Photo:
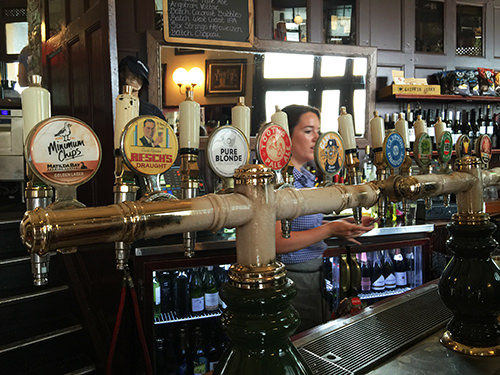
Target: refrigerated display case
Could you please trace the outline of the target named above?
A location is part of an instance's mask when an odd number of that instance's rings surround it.
[[[145,334],[150,347],[157,373],[168,374],[172,369],[172,363],[180,367],[179,358],[185,356],[180,351],[185,350],[187,358],[193,363],[197,351],[200,356],[207,359],[208,366],[215,361],[215,353],[221,354],[226,341],[220,322],[223,305],[221,300],[216,309],[209,311],[193,311],[189,289],[190,276],[197,272],[206,272],[206,267],[213,266],[219,288],[224,279],[223,275],[231,263],[236,262],[234,233],[220,233],[216,234],[207,233],[198,235],[200,240],[195,246],[195,258],[184,258],[180,237],[159,240],[163,242],[178,240],[178,244],[159,245],[153,241],[138,244],[135,248],[134,271],[138,280]],[[433,230],[433,225],[419,225],[411,227],[381,228],[372,231],[372,235],[366,235],[359,238],[361,245],[352,246],[343,241],[336,239],[327,240],[328,248],[324,254],[325,274],[325,289],[332,305],[332,310],[336,311],[342,298],[357,296],[365,306],[388,296],[403,293],[425,282],[431,248],[430,234]],[[406,255],[411,254],[411,264],[408,268],[409,282],[407,286],[381,292],[361,293],[361,272],[354,272],[356,288],[351,289],[351,276],[347,277],[342,274],[341,259],[355,259],[357,265],[362,253],[366,253],[369,259],[373,259],[375,252],[385,251],[393,259],[396,248]],[[177,356],[174,362],[172,354],[172,346],[176,351]],[[211,337],[212,331],[216,333],[217,339]],[[349,288],[344,280],[349,279]],[[187,373],[194,369],[192,364]],[[194,348],[201,345],[201,351]],[[209,361],[208,352],[212,353]]]

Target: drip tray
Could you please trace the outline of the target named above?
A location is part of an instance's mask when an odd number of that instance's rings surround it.
[[[437,285],[433,284],[381,305],[368,312],[343,321],[339,328],[330,328],[325,331],[320,329],[320,334],[314,334],[298,339],[294,343],[314,374],[328,375],[363,374],[374,368],[379,363],[444,327],[452,315],[442,302],[438,294]]]

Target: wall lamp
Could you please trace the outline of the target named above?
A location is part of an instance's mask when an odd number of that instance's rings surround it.
[[[203,71],[199,68],[195,67],[189,70],[189,72],[184,68],[181,67],[176,69],[173,73],[172,77],[174,82],[178,85],[180,94],[183,94],[182,87],[185,86],[185,91],[189,87],[194,91],[195,85],[201,85],[204,79],[204,75]]]

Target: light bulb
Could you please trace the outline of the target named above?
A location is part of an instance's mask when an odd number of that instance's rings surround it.
[[[298,25],[302,24],[303,20],[303,18],[299,15],[297,14],[294,18],[294,23],[296,23]]]
[[[196,67],[195,67],[191,69],[190,70],[188,74],[189,74],[189,83],[192,85],[200,85],[202,84],[204,79],[204,74],[203,72],[200,68]]]
[[[177,68],[174,72],[172,76],[173,79],[176,84],[180,86],[189,83],[188,74],[187,70],[183,68]]]

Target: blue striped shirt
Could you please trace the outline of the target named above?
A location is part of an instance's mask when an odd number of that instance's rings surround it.
[[[324,241],[320,241],[305,248],[300,250],[280,255],[280,259],[283,263],[288,264],[300,263],[321,257],[324,251],[328,247]],[[291,224],[291,231],[302,231],[314,228],[322,225],[323,218],[323,214],[313,214],[299,217],[293,220]],[[315,176],[304,168],[303,167],[300,171],[294,168],[293,172],[294,178],[294,187],[298,189],[303,188],[309,188],[314,187],[315,181]]]

